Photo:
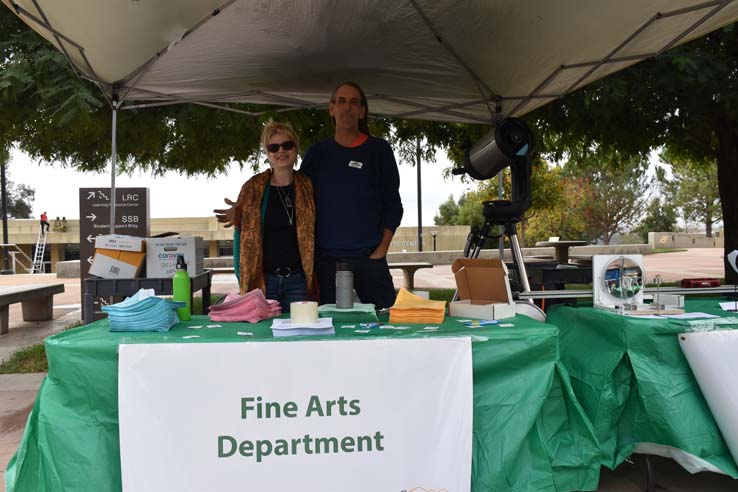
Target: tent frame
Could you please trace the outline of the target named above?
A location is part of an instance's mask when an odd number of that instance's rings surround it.
[[[517,101],[516,105],[508,112],[508,116],[517,116],[533,100],[555,100],[579,88],[584,81],[604,65],[615,63],[636,62],[657,56],[670,49],[734,0],[709,0],[693,6],[655,14],[628,36],[602,59],[559,66],[526,95],[503,96],[495,93],[474,71],[445,39],[415,0],[408,0],[436,40],[451,54],[477,85],[481,98],[471,101],[443,105],[438,107],[383,94],[371,94],[370,98],[385,100],[419,108],[391,116],[395,118],[410,118],[433,112],[474,120],[479,123],[490,124],[496,122],[496,114],[489,104],[494,103],[499,107],[502,101]],[[176,47],[171,45],[158,52],[124,79],[110,85],[100,80],[85,54],[85,48],[53,27],[37,0],[32,0],[41,17],[37,17],[16,3],[12,2],[17,15],[25,17],[40,27],[50,32],[76,75],[97,85],[112,110],[111,159],[111,187],[110,232],[114,234],[115,194],[115,181],[117,158],[117,111],[122,110],[138,109],[168,105],[189,103],[258,117],[266,112],[253,112],[213,102],[145,91],[162,100],[123,106],[131,90],[135,88],[137,81],[150,69],[154,62]],[[677,35],[657,51],[620,57],[616,55],[653,24],[661,20],[707,9],[706,13]],[[549,94],[541,92],[564,71],[589,67],[587,71],[560,93]],[[244,94],[253,95],[257,94],[276,99],[275,105],[289,106],[278,112],[319,107],[325,105],[258,91],[249,91]],[[483,102],[490,111],[491,122],[454,111]],[[180,39],[184,39],[237,0],[228,0],[185,32]],[[64,43],[68,44],[79,52],[88,72],[84,73],[73,63]]]

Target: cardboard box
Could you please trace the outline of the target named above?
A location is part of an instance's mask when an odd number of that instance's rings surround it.
[[[173,277],[176,269],[176,260],[178,255],[184,255],[188,273],[191,277],[203,272],[203,237],[182,235],[159,238],[147,238],[146,267],[146,278],[164,278]]]
[[[141,252],[145,251],[145,238],[123,235],[100,235],[95,238],[95,248],[98,249],[117,250],[126,251]]]
[[[138,275],[145,259],[146,253],[142,252],[137,252],[102,249],[96,249],[94,258],[89,273],[103,278],[113,278],[117,279],[136,278]]]
[[[449,304],[449,314],[453,316],[483,319],[503,319],[515,316],[515,308],[509,283],[508,272],[506,265],[498,259],[475,259],[461,258],[454,261],[451,267],[455,277],[460,300]]]
[[[484,300],[471,300],[467,299],[449,303],[449,316],[466,318],[490,320],[495,319],[503,319],[516,316],[515,304],[499,303],[490,303]]]

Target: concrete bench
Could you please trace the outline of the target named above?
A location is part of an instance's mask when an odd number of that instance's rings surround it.
[[[0,288],[0,334],[5,334],[9,332],[9,306],[18,302],[22,303],[22,312],[24,321],[38,321],[51,320],[53,316],[53,295],[65,292],[64,284],[55,284],[49,285],[36,284],[30,285]]]
[[[419,269],[426,268],[431,268],[434,266],[430,263],[426,262],[407,262],[403,263],[388,263],[389,269],[402,269],[405,281],[405,288],[409,290],[414,289],[414,276],[415,272]]]

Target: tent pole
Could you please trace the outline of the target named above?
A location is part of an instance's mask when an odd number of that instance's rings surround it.
[[[416,157],[417,179],[417,196],[418,230],[418,251],[423,252],[422,223],[422,202],[421,179],[421,141],[420,136],[416,136]]]
[[[115,182],[116,170],[117,148],[117,114],[119,103],[116,96],[114,94],[112,105],[112,125],[111,148],[111,165],[110,208],[110,234],[115,234],[115,218],[116,196]]]

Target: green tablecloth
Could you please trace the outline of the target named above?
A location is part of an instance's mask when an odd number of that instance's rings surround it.
[[[554,326],[537,322],[523,315],[506,321],[514,323],[514,327],[467,328],[454,319],[448,319],[437,332],[428,332],[418,325],[403,331],[377,329],[367,336],[337,327],[335,338],[360,337],[422,337],[456,335],[472,335],[474,403],[472,485],[473,491],[552,491],[591,490],[597,488],[600,466],[599,451],[591,425],[573,395],[567,373],[559,362],[558,330]],[[117,345],[129,343],[172,343],[234,342],[289,343],[289,339],[272,339],[270,324],[222,323],[222,328],[191,330],[188,325],[210,323],[206,317],[195,316],[191,322],[181,324],[167,333],[109,333],[107,319],[56,335],[46,340],[49,372],[41,387],[18,450],[5,471],[7,492],[76,491],[104,492],[121,490],[117,405]],[[254,337],[237,336],[236,331],[253,331]],[[201,335],[196,339],[182,339],[193,334]]]
[[[652,443],[675,447],[703,459],[734,478],[738,477],[738,468],[733,460],[678,343],[677,334],[691,329],[686,320],[648,319],[623,316],[590,307],[555,306],[548,311],[547,322],[559,326],[561,360],[569,372],[575,393],[593,424],[603,453],[603,464],[614,469],[631,454],[639,443]],[[687,301],[686,311],[725,315],[715,300]]]

